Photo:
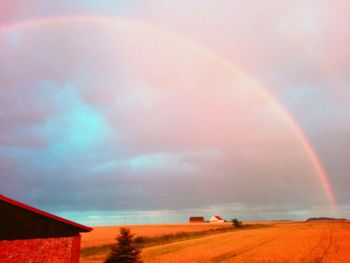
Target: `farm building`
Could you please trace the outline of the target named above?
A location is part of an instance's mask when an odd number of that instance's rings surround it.
[[[209,222],[212,223],[224,223],[224,220],[219,216],[214,216],[212,217],[211,217]]]
[[[0,262],[14,263],[25,262],[53,262],[72,263],[79,262],[80,246],[80,232],[90,232],[92,228],[84,226],[32,207],[1,195],[0,196]]]
[[[200,216],[196,216],[198,217],[190,217],[189,220],[190,223],[201,223],[205,222],[204,219],[204,217]]]

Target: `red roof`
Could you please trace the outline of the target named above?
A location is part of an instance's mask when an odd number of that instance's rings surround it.
[[[224,220],[219,216],[214,216],[215,218],[219,220]]]
[[[13,205],[40,215],[47,217],[60,222],[70,225],[79,229],[81,233],[82,232],[90,232],[93,228],[82,225],[74,222],[57,216],[44,211],[38,209],[27,205],[23,203],[19,202],[9,198],[2,195],[0,195],[0,200]]]

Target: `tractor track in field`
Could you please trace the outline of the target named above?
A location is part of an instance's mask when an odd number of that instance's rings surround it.
[[[323,262],[331,247],[333,242],[333,225],[331,225],[329,229],[323,229],[322,233],[320,237],[315,246],[311,249],[309,251],[305,257],[303,258],[302,262],[309,263],[316,263]],[[320,253],[320,249],[323,249],[322,253]],[[327,245],[325,247],[324,243],[325,244]],[[324,249],[321,248],[324,247]]]
[[[332,224],[329,230],[329,238],[328,243],[321,257],[322,260],[326,257],[329,252],[331,247],[332,247],[333,243],[333,226]]]
[[[237,250],[225,253],[219,256],[217,256],[211,259],[210,262],[216,263],[219,262],[223,262],[228,259],[236,257],[251,251],[260,247],[272,241],[277,239],[279,237],[272,237],[274,238],[269,238],[262,241],[257,244],[254,244],[248,245]]]

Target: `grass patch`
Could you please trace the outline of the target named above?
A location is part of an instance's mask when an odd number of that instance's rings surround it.
[[[262,228],[270,227],[273,225],[259,224],[253,224],[251,225],[244,225],[239,228],[237,228],[230,226],[207,230],[191,232],[181,232],[165,234],[157,236],[150,237],[140,236],[136,237],[135,240],[136,245],[140,248],[144,248],[166,244],[175,242],[180,241],[199,238],[216,234],[235,231],[240,231],[244,230]],[[110,250],[115,244],[107,244],[105,245],[82,248],[81,251],[81,257],[88,257],[103,254],[107,254]]]
[[[107,244],[105,245],[97,246],[82,248],[80,251],[80,256],[85,257],[94,256],[96,255],[108,253],[114,245],[115,244]]]

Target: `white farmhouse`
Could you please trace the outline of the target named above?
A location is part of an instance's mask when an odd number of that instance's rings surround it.
[[[209,222],[212,223],[224,223],[224,220],[219,216],[214,216],[212,217],[211,217]]]

